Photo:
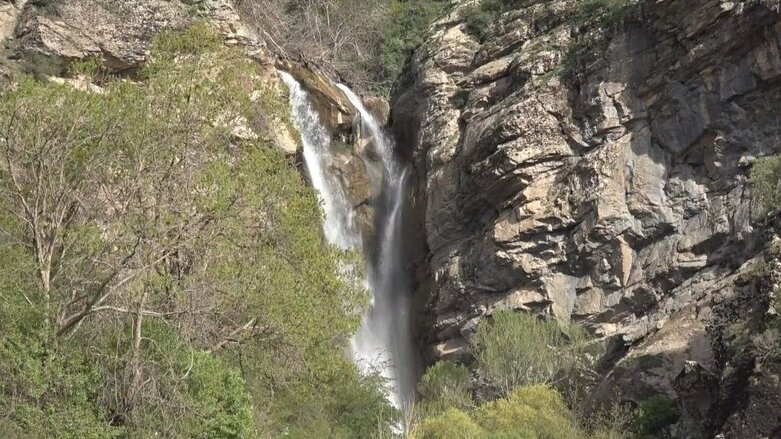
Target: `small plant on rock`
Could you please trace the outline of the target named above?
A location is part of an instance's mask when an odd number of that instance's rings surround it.
[[[658,395],[649,398],[641,402],[637,408],[636,421],[638,427],[638,431],[645,437],[657,437],[672,425],[678,421],[680,414],[677,404],[665,396]]]
[[[455,107],[459,109],[463,109],[467,105],[469,98],[469,91],[460,89],[451,97],[451,102]]]
[[[754,197],[760,204],[764,210],[770,212],[778,210],[781,206],[781,155],[776,155],[758,159],[753,166],[750,175]]]

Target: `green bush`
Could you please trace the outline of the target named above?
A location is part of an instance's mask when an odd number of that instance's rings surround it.
[[[753,166],[750,175],[750,180],[752,184],[752,190],[754,197],[760,204],[765,211],[770,212],[781,208],[781,155],[776,155],[758,159]]]
[[[543,385],[537,385],[518,388],[510,393],[507,398],[485,404],[478,409],[475,416],[479,424],[493,433],[501,433],[506,437],[525,437],[558,439],[577,438],[581,434],[575,422],[575,418],[558,392],[551,388]]]
[[[483,41],[487,34],[490,25],[496,21],[502,14],[510,10],[518,4],[519,0],[483,0],[467,9],[464,16],[466,25],[467,32],[476,37],[479,41]]]
[[[547,386],[532,386],[517,389],[510,393],[507,398],[487,403],[477,408],[472,414],[456,409],[450,409],[436,416],[425,419],[413,430],[412,439],[526,439],[580,439],[588,436],[578,428],[573,415],[558,392]]]
[[[422,398],[421,402],[424,413],[429,415],[441,412],[449,408],[468,409],[473,406],[471,394],[471,376],[467,367],[447,361],[440,361],[428,369],[421,379],[418,386]]]
[[[220,46],[220,39],[208,22],[202,21],[189,26],[183,31],[166,31],[159,34],[155,39],[151,52],[152,57],[161,57],[165,58],[173,56],[190,55],[202,55],[208,53],[215,52]]]
[[[411,435],[411,439],[478,439],[486,437],[484,430],[473,421],[466,412],[456,409],[449,409],[440,415],[430,418],[424,419],[414,431]]]
[[[246,390],[239,370],[230,367],[221,360],[205,352],[194,353],[193,365],[188,378],[188,392],[191,396],[194,415],[192,423],[192,437],[198,437],[212,439],[238,439],[250,437],[252,423],[251,414],[250,397]]]
[[[451,103],[457,108],[462,109],[467,105],[469,97],[469,91],[461,89],[459,89],[453,96],[451,99]]]
[[[658,395],[640,402],[637,409],[636,420],[639,432],[650,437],[656,437],[679,419],[680,415],[677,404],[665,396]]]
[[[507,311],[498,311],[489,319],[483,320],[471,340],[476,354],[479,373],[486,378],[505,394],[518,387],[539,384],[551,383],[558,376],[569,371],[583,360],[589,348],[588,337],[582,329],[575,325],[561,325],[553,320],[546,320],[528,313]]]

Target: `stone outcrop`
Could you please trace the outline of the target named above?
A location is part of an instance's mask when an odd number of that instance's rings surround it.
[[[141,1],[109,0],[103,1],[69,0],[50,2],[38,0],[28,2],[16,30],[15,49],[17,56],[38,60],[45,57],[54,65],[64,66],[68,61],[94,56],[100,57],[106,67],[115,71],[131,70],[143,62],[151,39],[159,30],[183,27],[189,20],[187,5],[178,1]]]
[[[10,51],[9,56],[34,64],[33,68],[43,68],[46,74],[54,75],[61,74],[70,62],[90,57],[96,57],[102,61],[103,67],[115,73],[132,73],[142,65],[148,55],[149,46],[155,35],[164,30],[180,29],[195,21],[208,20],[224,38],[226,45],[242,45],[250,56],[266,64],[270,64],[270,56],[261,40],[255,37],[243,23],[230,0],[171,1],[167,0],[1,0],[0,5],[0,35]]]
[[[734,341],[720,334],[749,315],[761,314],[772,289],[760,283],[769,234],[757,205],[752,202],[747,174],[757,157],[781,152],[781,21],[778,1],[729,2],[717,0],[641,1],[616,25],[584,20],[577,2],[566,0],[516,2],[520,9],[506,13],[490,26],[483,42],[469,34],[465,21],[473,2],[459,2],[449,15],[432,26],[429,37],[410,62],[411,83],[397,91],[393,101],[392,125],[403,155],[412,162],[416,180],[408,209],[408,248],[420,308],[418,334],[433,358],[468,358],[468,339],[479,319],[505,308],[545,313],[584,324],[609,347],[604,359],[605,378],[596,395],[605,397],[616,389],[628,400],[637,401],[660,393],[678,401],[687,414],[679,426],[681,437],[701,437],[722,432],[728,437],[768,437],[781,422],[773,417],[741,431],[779,403],[778,394],[759,405],[746,402],[771,393],[778,366],[764,368],[757,388],[747,391],[738,384],[757,377],[752,356],[728,357]],[[710,391],[721,406],[703,406]],[[746,332],[761,331],[762,321]]]
[[[8,37],[12,36],[15,30],[19,16],[25,5],[28,0],[2,0],[0,3],[0,41],[5,41]]]

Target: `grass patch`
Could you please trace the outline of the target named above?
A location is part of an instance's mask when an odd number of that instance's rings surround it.
[[[491,24],[495,22],[500,16],[518,5],[518,0],[485,0],[477,4],[472,6],[466,10],[465,17],[466,28],[468,33],[474,36],[480,41],[484,41]]]
[[[604,27],[613,26],[625,18],[638,2],[638,0],[582,0],[580,3],[580,9],[579,22],[584,24],[589,23],[594,23]]]

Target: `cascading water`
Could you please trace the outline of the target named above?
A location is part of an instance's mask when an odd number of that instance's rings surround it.
[[[383,182],[381,192],[375,203],[377,234],[377,256],[368,266],[366,283],[372,295],[371,307],[363,319],[361,327],[351,342],[351,352],[356,363],[365,373],[377,371],[390,382],[389,400],[398,408],[403,409],[411,403],[414,395],[417,363],[410,330],[408,283],[403,263],[402,244],[402,214],[405,190],[406,170],[393,158],[393,144],[385,135],[374,117],[364,107],[360,99],[346,86],[338,85],[358,111],[361,119],[361,128],[371,139],[379,155],[383,172]],[[322,200],[325,212],[324,233],[327,241],[344,249],[362,248],[361,236],[355,220],[356,215],[339,181],[329,173],[329,164],[333,159],[330,147],[331,139],[310,103],[306,92],[292,76],[285,72],[279,73],[289,88],[293,119],[301,134],[306,168],[312,183]]]
[[[359,230],[355,223],[355,214],[343,189],[338,181],[331,175],[327,171],[329,163],[333,160],[330,149],[331,137],[325,127],[320,123],[318,115],[310,105],[307,94],[296,80],[289,73],[280,71],[279,74],[289,89],[289,99],[291,107],[293,120],[300,132],[303,145],[303,155],[306,168],[312,184],[321,199],[325,213],[325,220],[323,226],[325,237],[327,242],[342,249],[349,249],[357,247],[361,241]]]
[[[347,87],[340,84],[340,88],[359,112],[362,128],[366,130],[372,139],[382,161],[384,182],[379,202],[374,208],[379,216],[378,235],[379,256],[369,271],[369,283],[373,296],[373,303],[352,343],[354,359],[364,368],[379,367],[390,380],[394,388],[393,402],[399,408],[408,408],[414,395],[417,363],[410,330],[408,281],[403,258],[402,213],[404,202],[406,172],[393,157],[393,144],[382,131],[373,115],[366,110],[361,100]]]

